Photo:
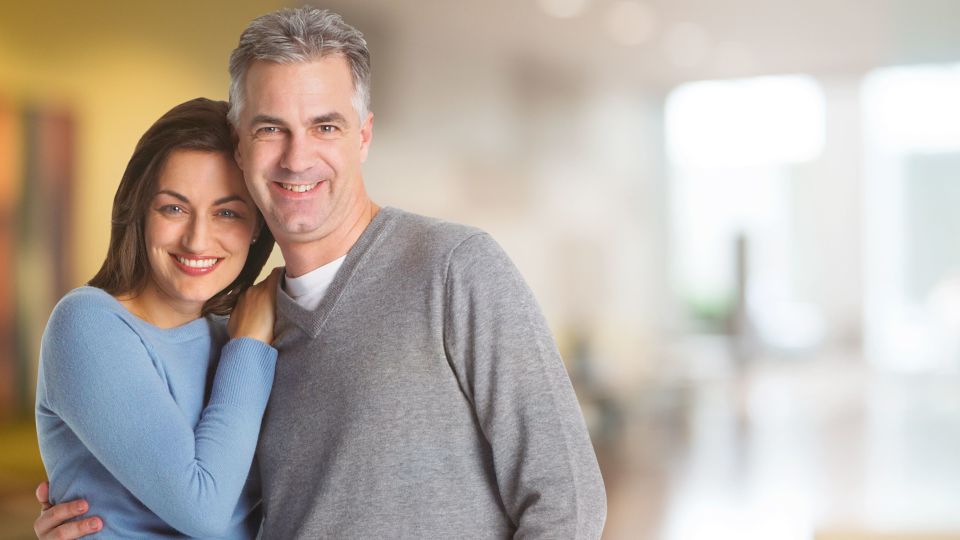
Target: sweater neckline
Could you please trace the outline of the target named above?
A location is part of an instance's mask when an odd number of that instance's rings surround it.
[[[127,320],[141,329],[159,337],[169,342],[183,342],[210,335],[209,319],[202,316],[175,327],[163,328],[155,325],[137,316],[115,297],[109,293],[97,287],[87,285],[82,287],[106,298],[117,311]]]
[[[278,286],[277,301],[278,316],[291,322],[313,339],[318,336],[330,313],[335,307],[356,269],[365,259],[371,248],[385,231],[403,211],[390,207],[382,207],[351,248],[329,286],[323,298],[315,310],[311,311],[301,306],[282,289]]]

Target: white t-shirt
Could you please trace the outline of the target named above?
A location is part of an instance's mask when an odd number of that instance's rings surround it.
[[[318,307],[335,275],[345,259],[346,255],[339,258],[296,278],[284,275],[284,289],[290,297],[307,310],[313,311]]]

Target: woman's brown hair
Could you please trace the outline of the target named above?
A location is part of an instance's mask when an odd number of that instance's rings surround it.
[[[227,118],[228,106],[227,102],[198,98],[176,106],[154,123],[140,139],[125,170],[113,202],[111,235],[108,253],[101,269],[87,284],[102,289],[115,296],[122,295],[139,294],[147,284],[150,272],[144,235],[144,225],[149,205],[156,193],[158,178],[170,154],[176,150],[196,150],[223,154],[233,159],[235,141]],[[227,315],[232,309],[240,292],[252,285],[262,269],[273,248],[274,238],[260,217],[260,232],[250,249],[247,259],[239,275],[231,284],[208,300],[203,307],[202,314]]]

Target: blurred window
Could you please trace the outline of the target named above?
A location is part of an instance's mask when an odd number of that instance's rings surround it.
[[[665,115],[667,154],[670,162],[671,270],[673,284],[690,317],[705,331],[727,331],[739,315],[749,316],[755,329],[768,344],[788,348],[806,347],[815,344],[822,334],[822,323],[816,311],[796,299],[793,270],[792,184],[797,166],[820,158],[824,143],[824,95],[818,83],[809,76],[795,75],[689,83],[676,88],[668,97]]]
[[[868,358],[876,364],[897,369],[932,370],[960,367],[960,175],[960,64],[895,67],[879,69],[866,76],[862,88],[864,127],[866,242],[865,247],[865,345]]]

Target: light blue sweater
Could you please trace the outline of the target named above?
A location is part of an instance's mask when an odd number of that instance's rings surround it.
[[[263,342],[247,338],[228,340],[223,318],[201,318],[174,329],[160,329],[132,315],[114,298],[98,288],[82,287],[67,294],[53,310],[42,339],[38,380],[36,419],[40,450],[50,483],[50,500],[57,503],[82,497],[89,501],[92,513],[104,517],[104,529],[95,538],[165,538],[198,537],[253,538],[258,531],[260,516],[258,479],[250,471],[263,413],[273,382],[277,351]]]

